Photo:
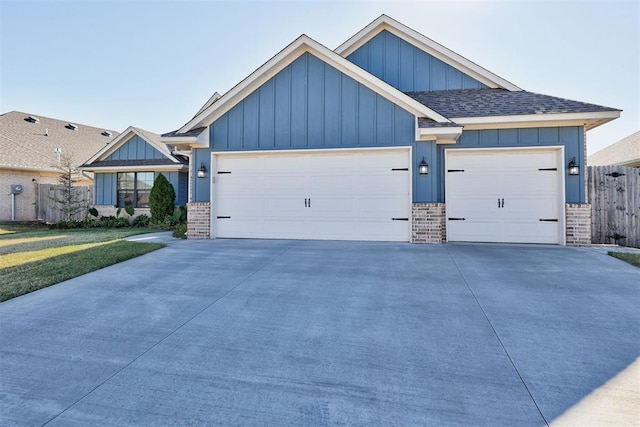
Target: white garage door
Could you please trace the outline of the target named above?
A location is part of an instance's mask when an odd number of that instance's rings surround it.
[[[493,150],[446,150],[446,193],[447,239],[451,241],[533,243],[563,244],[564,222],[563,172],[561,151],[557,149],[537,150],[514,149],[501,151]]]
[[[282,153],[214,154],[215,181],[212,186],[214,217],[212,234],[218,237],[342,240],[410,241],[410,151],[406,149],[383,149],[379,150],[329,151],[313,151]]]

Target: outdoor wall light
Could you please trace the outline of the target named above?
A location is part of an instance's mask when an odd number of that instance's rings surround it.
[[[200,178],[204,178],[206,175],[207,170],[206,167],[202,161],[200,167],[197,171],[197,177]]]
[[[569,163],[568,165],[568,169],[569,175],[579,175],[580,171],[580,166],[576,163],[576,159],[574,156]]]
[[[418,170],[420,175],[424,175],[428,174],[428,165],[423,156],[422,160],[419,165]]]

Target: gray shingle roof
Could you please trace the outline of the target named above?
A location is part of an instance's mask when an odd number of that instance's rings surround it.
[[[55,148],[62,148],[62,154],[71,154],[76,165],[83,163],[119,135],[118,131],[110,130],[111,136],[105,136],[101,134],[105,129],[88,126],[78,123],[55,119],[17,111],[13,111],[0,115],[0,168],[21,168],[48,171],[55,171],[56,157]],[[34,123],[24,120],[30,116],[38,117],[39,121]],[[74,123],[78,126],[76,131],[65,127],[70,123]]]
[[[620,111],[618,109],[551,96],[525,91],[510,91],[502,89],[464,89],[460,90],[434,91],[430,92],[413,92],[405,93],[410,97],[448,118],[497,116],[508,115],[522,115],[589,112]]]
[[[588,156],[587,163],[589,166],[608,165],[620,165],[636,167],[640,167],[640,130],[603,149]]]
[[[161,135],[163,137],[171,137],[176,136],[181,137],[196,136],[203,132],[202,131],[206,129],[206,127],[199,127],[183,133],[178,133],[178,129]]]
[[[462,125],[460,125],[453,122],[437,122],[431,119],[427,118],[418,118],[418,127],[421,128],[435,128],[454,127],[458,127]]]

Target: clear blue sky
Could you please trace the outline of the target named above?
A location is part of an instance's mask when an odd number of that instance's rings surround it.
[[[14,1],[0,0],[0,112],[15,110],[123,131],[129,124],[160,133],[176,129],[189,120],[214,91],[224,93],[304,32],[332,50],[384,12],[392,17],[519,86],[526,90],[623,109],[622,118],[588,132],[590,154],[640,129],[640,1],[434,1],[411,2],[393,1],[368,2],[282,1]]]

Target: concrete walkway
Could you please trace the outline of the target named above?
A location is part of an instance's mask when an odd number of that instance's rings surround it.
[[[0,304],[0,425],[161,425],[174,424],[267,425],[597,425],[632,425],[640,419],[638,387],[640,343],[640,269],[591,249],[542,246],[450,244],[433,246],[383,243],[232,240],[192,241],[170,239],[168,248]]]

